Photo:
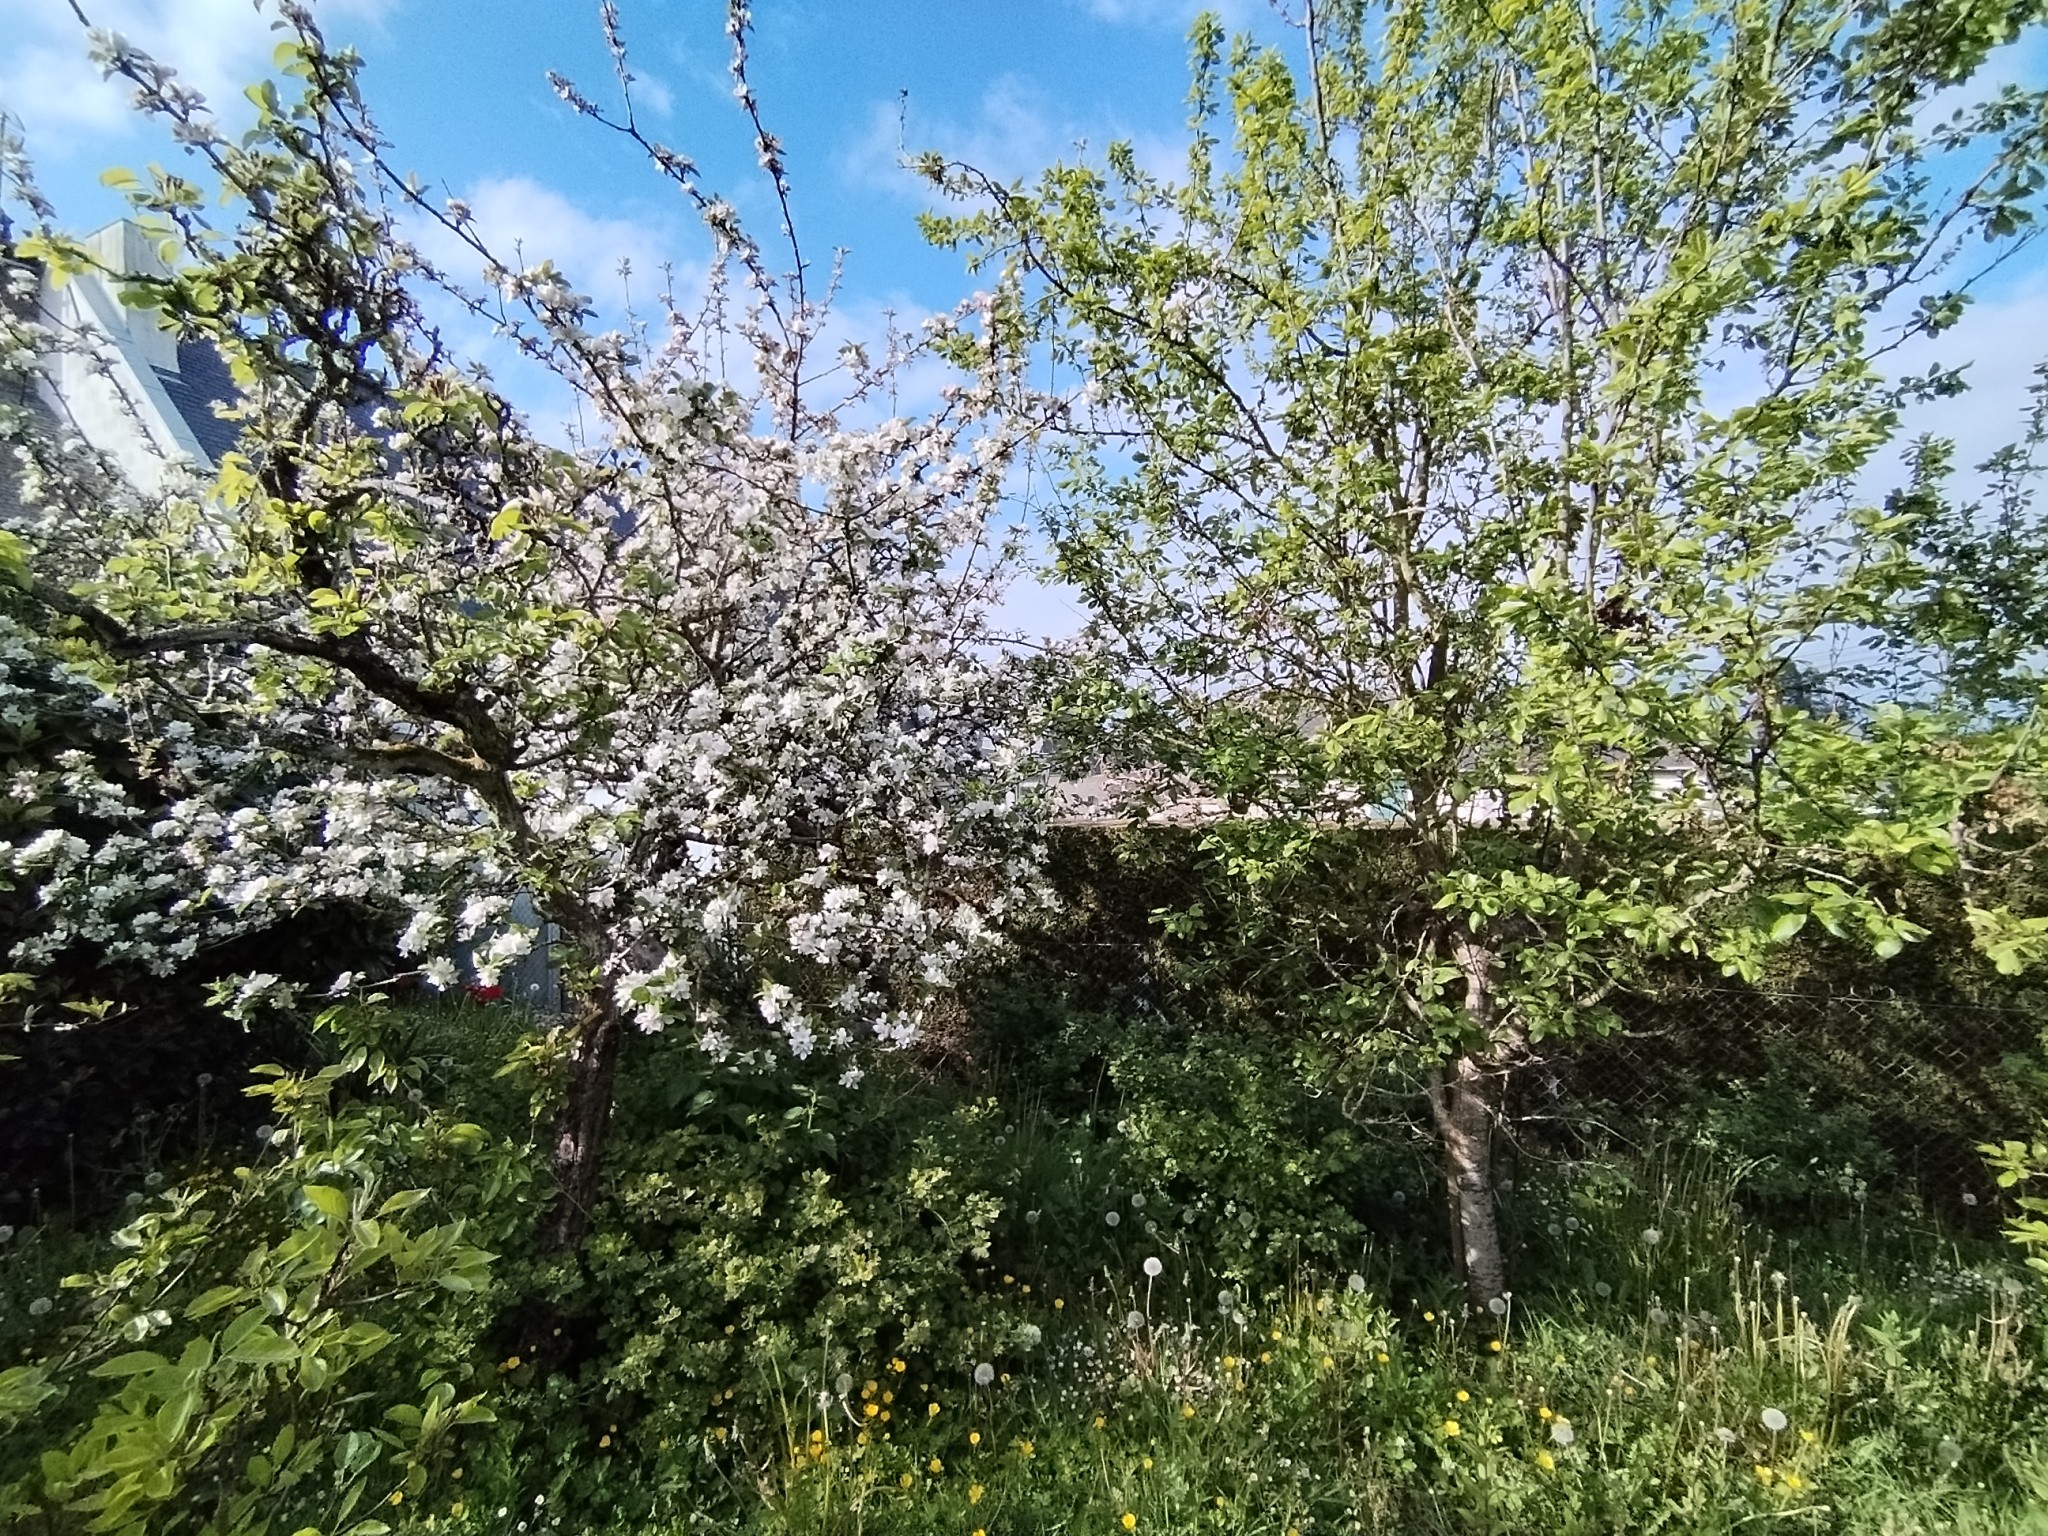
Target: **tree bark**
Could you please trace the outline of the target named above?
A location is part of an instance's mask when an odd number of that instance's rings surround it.
[[[1476,935],[1453,931],[1447,946],[1462,975],[1468,1035],[1487,1044],[1481,1053],[1468,1052],[1431,1080],[1432,1106],[1442,1146],[1453,1260],[1471,1310],[1480,1313],[1508,1290],[1494,1177],[1493,1132],[1505,1101],[1505,1082],[1512,1063],[1525,1043],[1512,1016],[1504,1039],[1494,986],[1497,957]]]
[[[1501,1064],[1466,1054],[1432,1084],[1433,1109],[1441,1141],[1453,1259],[1471,1310],[1480,1311],[1508,1290],[1493,1174],[1492,1133],[1500,1102]]]
[[[599,995],[588,1002],[576,1025],[576,1039],[569,1056],[567,1090],[558,1121],[552,1163],[556,1184],[555,1200],[540,1226],[539,1241],[543,1252],[558,1254],[576,1253],[586,1236],[602,1190],[603,1157],[613,1096],[617,1060],[625,1028],[609,995]]]

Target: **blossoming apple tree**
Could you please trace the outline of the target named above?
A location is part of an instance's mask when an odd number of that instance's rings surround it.
[[[127,300],[221,349],[241,386],[240,443],[211,482],[145,497],[20,413],[8,418],[31,512],[16,532],[13,602],[71,682],[91,682],[139,774],[101,797],[95,827],[16,840],[8,869],[50,914],[51,944],[97,943],[122,960],[169,965],[206,937],[336,897],[392,907],[407,963],[444,987],[457,981],[446,946],[470,941],[480,982],[537,941],[507,915],[521,891],[558,931],[570,1016],[556,1034],[564,1085],[544,1243],[573,1249],[591,1220],[614,1075],[631,1031],[686,1027],[712,1052],[806,1057],[902,1044],[1020,907],[1040,899],[1036,807],[986,617],[1006,559],[991,518],[1017,428],[1000,411],[976,308],[873,343],[831,346],[827,308],[800,256],[779,274],[683,157],[639,133],[614,23],[626,131],[702,214],[717,251],[700,304],[664,294],[657,316],[607,327],[558,270],[498,263],[461,205],[434,204],[395,171],[358,95],[356,58],[328,46],[304,8],[282,4],[278,61],[296,99],[256,87],[254,128],[232,138],[171,72],[113,36],[96,35],[99,58],[197,158],[198,180],[155,169],[130,193],[172,254],[169,275],[121,274]],[[571,388],[597,429],[565,446],[536,431],[429,323],[424,295],[453,296]],[[405,236],[428,220],[485,265],[484,294],[448,281]],[[935,354],[966,366],[921,415],[890,408],[907,367]],[[25,252],[61,274],[87,261],[39,203]],[[17,315],[9,341],[16,359],[68,343]],[[754,116],[758,148],[778,194],[786,191],[778,148]],[[232,227],[209,222],[204,179],[240,210]],[[748,114],[742,8],[733,13],[734,69]]]

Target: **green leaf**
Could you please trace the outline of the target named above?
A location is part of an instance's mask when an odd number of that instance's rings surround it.
[[[266,1366],[286,1363],[299,1357],[300,1349],[268,1323],[260,1323],[246,1331],[232,1346],[223,1349],[222,1358],[240,1363]]]
[[[168,1368],[170,1362],[159,1354],[148,1351],[135,1351],[122,1354],[106,1361],[92,1369],[91,1375],[104,1378],[120,1378]]]
[[[248,1294],[245,1288],[229,1285],[221,1285],[210,1288],[194,1300],[186,1309],[186,1318],[196,1320],[209,1316],[242,1299]]]
[[[15,1423],[24,1420],[57,1394],[59,1390],[49,1382],[46,1372],[40,1366],[22,1365],[0,1371],[0,1423]]]
[[[322,1214],[333,1220],[345,1220],[349,1211],[349,1201],[346,1192],[333,1186],[309,1184],[301,1188],[302,1195]]]

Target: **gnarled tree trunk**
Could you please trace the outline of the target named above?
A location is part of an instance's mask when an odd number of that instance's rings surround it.
[[[580,1249],[602,1191],[603,1156],[614,1092],[617,1060],[625,1027],[607,991],[594,992],[577,1019],[575,1040],[569,1056],[566,1094],[559,1116],[552,1160],[556,1186],[555,1199],[539,1229],[541,1251],[561,1254]]]

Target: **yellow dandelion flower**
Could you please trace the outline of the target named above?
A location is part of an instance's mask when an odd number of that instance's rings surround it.
[[[935,1401],[928,1404],[928,1417],[935,1417],[939,1415],[941,1411],[941,1405]]]
[[[1005,1286],[1011,1285],[1015,1283],[1015,1279],[1014,1275],[1004,1274],[1002,1282]]]
[[[880,1420],[885,1423],[889,1422],[892,1418],[892,1414],[890,1410],[885,1409],[880,1412]]]
[[[1261,1364],[1270,1364],[1272,1359],[1271,1352],[1261,1352],[1259,1359]]]
[[[393,1506],[397,1506],[403,1504],[404,1496],[403,1490],[396,1490],[389,1496],[388,1503]]]
[[[881,1395],[881,1402],[886,1405],[892,1404],[894,1399],[893,1391],[884,1391]]]
[[[890,1360],[890,1369],[897,1374],[904,1374],[907,1370],[907,1364],[901,1357],[895,1357]]]
[[[914,1482],[914,1478],[911,1473],[907,1472],[900,1475],[899,1482],[900,1487],[907,1490],[913,1486]]]
[[[1234,1356],[1227,1355],[1222,1358],[1221,1367],[1226,1372],[1235,1370],[1239,1362]]]
[[[1123,1530],[1128,1531],[1134,1530],[1137,1524],[1137,1518],[1133,1512],[1127,1511],[1120,1517],[1120,1524]]]
[[[1536,1458],[1537,1464],[1544,1472],[1550,1472],[1555,1470],[1555,1458],[1549,1450],[1540,1450]]]
[[[501,1370],[510,1371],[518,1368],[521,1362],[521,1357],[515,1354],[510,1356],[502,1363]]]
[[[1441,1432],[1445,1438],[1456,1438],[1462,1434],[1460,1423],[1455,1419],[1447,1419],[1442,1423]]]
[[[1816,1431],[1809,1428],[1803,1428],[1799,1431],[1801,1440],[1808,1444],[1815,1443],[1818,1437]]]
[[[1283,1334],[1282,1330],[1278,1328],[1274,1328],[1270,1333],[1270,1339],[1275,1342],[1280,1342],[1283,1338]]]
[[[598,1444],[600,1448],[609,1448],[612,1442],[612,1438],[610,1434],[605,1434],[600,1436]]]
[[[864,1429],[857,1434],[856,1441],[858,1445],[866,1445],[870,1443],[870,1435],[868,1431]]]
[[[1027,1439],[1019,1442],[1017,1448],[1021,1457],[1028,1459],[1035,1455],[1035,1448],[1032,1442]]]
[[[1797,1473],[1788,1472],[1783,1475],[1782,1482],[1788,1490],[1797,1491],[1804,1486],[1803,1481]]]
[[[1143,1470],[1149,1471],[1153,1469],[1154,1465],[1153,1459],[1149,1456],[1142,1459],[1141,1465]]]
[[[1181,1412],[1183,1420],[1192,1420],[1195,1416],[1196,1410],[1192,1404],[1183,1404]]]
[[[1455,1400],[1461,1404],[1469,1403],[1470,1399],[1470,1393],[1464,1389],[1460,1389],[1455,1392]]]
[[[972,1446],[979,1446],[982,1437],[978,1430],[976,1431],[971,1431],[968,1437],[969,1444]]]
[[[1323,1369],[1330,1369],[1334,1367],[1335,1363],[1334,1358],[1326,1354],[1321,1358],[1321,1365]]]
[[[869,1419],[875,1418],[880,1412],[879,1406],[871,1401],[863,1405],[863,1415]]]
[[[1214,1506],[1219,1509],[1225,1507],[1227,1500],[1225,1496],[1219,1495],[1214,1498]]]
[[[450,1506],[449,1514],[453,1518],[460,1518],[466,1513],[466,1505],[460,1500]]]
[[[934,1455],[928,1463],[928,1471],[936,1476],[943,1473],[944,1469],[942,1460]]]
[[[820,1443],[826,1438],[823,1429],[813,1429],[810,1434],[810,1440],[814,1443]]]
[[[451,1479],[459,1481],[464,1475],[462,1468],[459,1467],[452,1470],[451,1475]]]
[[[1423,1315],[1425,1322],[1432,1323],[1436,1321],[1436,1314],[1432,1311],[1426,1311]]]
[[[729,1431],[727,1426],[720,1425],[715,1427],[713,1432],[716,1439],[722,1442],[728,1438]]]
[[[1106,1418],[1101,1415],[1096,1415],[1092,1422],[1092,1427],[1097,1430],[1103,1429],[1106,1424]]]
[[[1767,1485],[1772,1482],[1775,1475],[1771,1466],[1757,1463],[1754,1467],[1754,1474],[1760,1482]]]
[[[878,1390],[878,1383],[871,1379],[864,1383],[861,1396],[865,1399],[873,1397]]]
[[[1539,1419],[1547,1421],[1553,1417],[1553,1411],[1546,1405],[1540,1405],[1538,1409]]]
[[[970,1504],[978,1504],[985,1492],[985,1487],[977,1482],[969,1485],[967,1496]]]
[[[1499,1353],[1503,1351],[1504,1347],[1503,1342],[1498,1339],[1489,1341],[1489,1350],[1495,1353]]]
[[[1390,1363],[1390,1355],[1385,1351],[1379,1351],[1376,1355],[1376,1362],[1381,1365],[1385,1365]]]

